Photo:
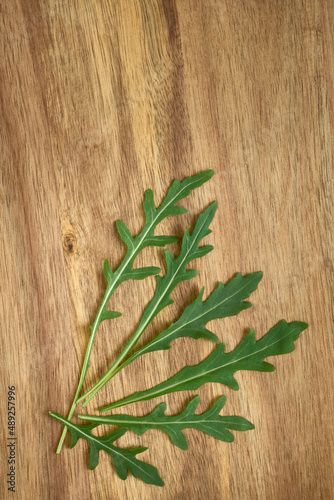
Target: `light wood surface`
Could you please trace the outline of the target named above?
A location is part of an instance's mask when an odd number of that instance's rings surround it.
[[[69,500],[80,499],[330,500],[333,496],[333,192],[334,4],[329,0],[252,1],[240,0],[155,0],[86,0],[2,1],[0,11],[1,147],[1,439],[1,498]],[[61,456],[54,453],[63,428],[48,416],[49,409],[67,415],[75,391],[92,324],[105,289],[102,267],[105,257],[116,268],[126,251],[116,232],[115,219],[122,218],[136,235],[143,223],[142,201],[145,189],[153,188],[159,204],[174,178],[182,178],[210,168],[216,169],[215,177],[183,202],[190,214],[163,221],[161,233],[181,235],[211,201],[218,200],[218,212],[206,241],[216,246],[214,252],[192,265],[201,272],[197,278],[179,287],[173,295],[176,303],[155,320],[142,342],[173,320],[204,284],[208,294],[220,280],[226,282],[238,271],[245,273],[262,270],[265,276],[252,299],[253,307],[234,318],[214,322],[210,327],[231,350],[253,326],[259,338],[280,319],[305,321],[310,324],[297,343],[295,352],[275,359],[276,373],[238,372],[239,392],[211,383],[194,392],[174,395],[126,408],[130,414],[144,415],[164,399],[171,415],[181,411],[194,393],[201,393],[202,412],[222,393],[228,396],[224,414],[245,416],[256,425],[255,431],[235,434],[235,443],[223,443],[197,431],[185,431],[190,444],[187,453],[173,446],[167,435],[153,430],[140,437],[128,432],[118,444],[150,447],[140,458],[156,465],[166,484],[164,488],[149,486],[129,475],[126,481],[119,480],[109,456],[101,452],[99,465],[94,472],[88,469],[88,446],[83,440],[71,451],[68,438]],[[212,352],[212,343],[188,339],[175,342],[170,351],[146,355],[118,375],[87,408],[91,412],[99,406],[162,381],[187,364],[195,364]],[[98,380],[127,341],[155,287],[154,277],[143,282],[125,282],[112,299],[110,308],[122,311],[124,316],[99,327],[85,390]],[[17,495],[7,492],[7,385],[15,385],[17,397]],[[162,249],[150,249],[138,259],[138,264],[164,266]]]

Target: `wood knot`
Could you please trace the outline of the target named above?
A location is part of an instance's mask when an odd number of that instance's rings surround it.
[[[76,245],[76,240],[77,242],[75,235],[71,233],[69,233],[65,235],[63,239],[63,246],[64,250],[68,253],[74,253],[74,252]]]

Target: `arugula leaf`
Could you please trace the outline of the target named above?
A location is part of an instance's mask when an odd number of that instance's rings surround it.
[[[147,448],[143,447],[135,449],[127,449],[116,447],[113,443],[127,432],[127,428],[119,429],[104,437],[95,436],[91,431],[100,424],[94,424],[83,426],[77,425],[67,420],[59,414],[54,412],[50,412],[50,416],[61,422],[70,430],[72,436],[71,449],[75,446],[80,438],[86,439],[90,445],[90,469],[93,470],[98,465],[99,459],[99,454],[100,450],[106,451],[113,459],[116,471],[120,478],[124,480],[127,479],[128,469],[134,477],[139,478],[148,484],[152,484],[158,486],[163,486],[164,483],[158,473],[157,468],[147,463],[137,459],[136,455],[147,450]]]
[[[251,307],[251,303],[244,300],[250,296],[252,292],[256,290],[259,283],[263,276],[262,272],[248,274],[244,276],[239,273],[229,282],[225,286],[221,281],[218,286],[205,301],[202,300],[204,292],[204,286],[201,290],[198,296],[183,312],[180,318],[150,342],[135,353],[119,367],[116,373],[142,355],[154,351],[170,349],[172,340],[182,337],[190,337],[195,339],[204,338],[219,344],[219,338],[206,328],[206,324],[210,321],[220,318],[225,318],[239,314],[243,310]]]
[[[119,357],[102,378],[85,394],[78,399],[79,402],[89,396],[83,407],[85,407],[89,402],[99,391],[114,375],[115,371],[122,361],[136,344],[147,327],[162,309],[174,303],[171,297],[171,293],[180,282],[193,278],[198,274],[198,270],[188,270],[187,265],[193,260],[201,257],[213,250],[213,245],[207,245],[199,247],[201,240],[206,236],[211,233],[209,226],[215,214],[217,207],[217,203],[213,202],[199,217],[193,231],[190,235],[188,228],[186,231],[182,241],[181,251],[176,258],[169,250],[165,250],[167,266],[167,271],[164,277],[157,276],[157,287],[156,292],[153,298],[147,306],[144,312],[138,328],[123,350]]]
[[[204,256],[214,248],[210,245],[199,246],[201,240],[211,232],[209,227],[217,208],[216,201],[200,215],[191,235],[188,228],[184,235],[179,255],[175,257],[169,250],[165,251],[167,267],[165,277],[157,276],[162,269],[155,266],[134,268],[135,259],[142,250],[150,245],[160,247],[179,241],[175,236],[155,236],[155,230],[158,224],[168,216],[184,214],[188,210],[175,204],[188,196],[192,190],[202,185],[213,176],[214,171],[210,170],[181,181],[175,180],[161,205],[156,208],[152,189],[146,192],[143,206],[145,214],[145,223],[141,233],[134,237],[125,223],[119,219],[116,223],[118,232],[127,249],[126,255],[118,268],[114,272],[107,259],[104,263],[104,273],[107,280],[106,291],[93,325],[76,393],[67,419],[56,413],[50,412],[51,416],[61,422],[65,427],[57,449],[59,454],[68,428],[72,434],[72,448],[81,437],[90,443],[90,466],[93,470],[98,464],[100,450],[104,450],[112,457],[117,473],[122,479],[126,479],[128,471],[146,483],[162,486],[163,482],[154,466],[138,460],[135,456],[148,448],[127,449],[116,447],[113,443],[129,429],[141,436],[149,429],[159,429],[167,433],[174,444],[184,450],[189,447],[183,429],[196,428],[222,441],[232,442],[234,437],[230,430],[249,430],[254,428],[253,424],[239,416],[224,417],[219,414],[226,401],[225,396],[219,398],[209,410],[200,415],[195,413],[200,401],[200,395],[192,399],[182,413],[173,416],[165,415],[166,403],[161,403],[153,412],[143,417],[135,417],[127,415],[97,416],[81,416],[81,420],[89,420],[92,424],[84,426],[73,424],[71,420],[78,402],[86,399],[85,406],[94,396],[117,372],[143,354],[169,348],[174,340],[181,337],[203,338],[218,343],[218,337],[205,326],[214,319],[235,315],[252,305],[246,300],[257,287],[262,277],[262,272],[243,276],[239,273],[227,284],[220,283],[207,299],[203,301],[204,287],[193,302],[185,308],[179,319],[145,346],[130,355],[142,334],[160,311],[174,302],[171,296],[177,285],[196,276],[198,271],[186,267],[191,261]],[[284,319],[257,341],[253,328],[234,351],[225,353],[225,344],[219,344],[208,358],[194,366],[187,366],[168,380],[148,390],[139,392],[102,408],[103,412],[128,404],[152,399],[170,393],[187,390],[194,390],[206,383],[212,382],[224,384],[236,390],[240,387],[233,375],[239,370],[274,371],[275,367],[264,360],[268,357],[291,352],[295,349],[294,343],[308,324],[300,322],[287,323]],[[117,311],[108,311],[108,304],[111,297],[120,284],[128,280],[139,280],[156,275],[157,282],[156,293],[146,308],[134,334],[125,346],[119,357],[103,377],[85,394],[80,396],[89,365],[94,338],[101,322],[122,315]],[[102,438],[94,435],[92,430],[100,424],[119,425],[120,429]]]
[[[136,417],[128,415],[95,416],[89,415],[79,415],[80,419],[100,424],[118,425],[131,430],[140,436],[150,429],[160,429],[168,434],[174,444],[184,450],[188,450],[188,442],[181,430],[189,428],[195,428],[222,441],[230,442],[234,442],[234,435],[227,429],[242,431],[254,429],[254,425],[250,422],[242,417],[236,416],[220,416],[219,413],[224,406],[226,401],[226,396],[220,397],[209,410],[202,414],[198,415],[195,413],[200,401],[199,395],[192,399],[186,408],[181,414],[174,416],[165,415],[166,403],[162,403],[149,415],[142,417]]]
[[[121,264],[115,272],[112,271],[108,259],[104,263],[104,273],[108,283],[107,289],[102,304],[102,306],[91,329],[95,331],[103,319],[107,319],[107,308],[109,300],[117,287],[123,282],[131,279],[140,280],[150,276],[155,275],[161,272],[160,268],[155,266],[133,269],[134,262],[139,253],[145,248],[151,246],[163,246],[177,242],[179,238],[172,236],[155,236],[154,232],[159,223],[167,217],[186,213],[189,211],[184,207],[176,206],[176,203],[189,195],[191,191],[202,185],[210,179],[214,174],[214,170],[209,170],[187,178],[181,182],[176,179],[169,190],[166,197],[158,209],[155,206],[153,190],[148,189],[145,194],[145,199],[143,204],[146,221],[143,229],[139,235],[135,237],[132,236],[130,231],[124,222],[120,220],[116,221],[117,229],[122,240],[127,245],[127,253]]]
[[[103,412],[135,402],[149,400],[170,393],[186,390],[195,390],[205,383],[213,382],[224,384],[238,391],[239,387],[233,375],[239,370],[250,370],[266,372],[274,371],[275,367],[271,364],[263,361],[266,357],[289,353],[295,349],[294,341],[298,339],[301,332],[306,329],[308,325],[302,322],[287,323],[284,319],[274,327],[266,335],[257,341],[253,328],[234,351],[225,353],[225,343],[220,344],[206,360],[194,366],[187,366],[170,379],[148,390],[136,393],[120,401],[111,404],[101,409]]]
[[[92,349],[95,338],[98,328],[102,321],[121,315],[121,312],[112,312],[108,311],[108,304],[111,297],[119,285],[126,280],[133,279],[143,279],[147,277],[160,272],[160,268],[154,267],[137,269],[133,269],[134,261],[141,250],[148,246],[162,246],[178,241],[178,238],[171,236],[155,236],[154,233],[158,224],[167,217],[187,213],[187,209],[176,205],[176,203],[188,196],[193,190],[201,186],[211,178],[214,174],[214,170],[207,170],[207,171],[188,177],[181,182],[176,179],[169,190],[166,197],[159,208],[155,208],[154,197],[152,190],[146,191],[145,200],[143,205],[146,219],[144,227],[140,234],[134,238],[125,223],[121,221],[117,221],[117,228],[120,236],[128,248],[127,254],[118,268],[115,272],[113,272],[107,259],[104,264],[104,272],[108,282],[105,294],[93,325],[90,327],[91,333],[82,368],[78,385],[70,411],[67,418],[71,420],[77,404],[89,366]],[[67,431],[65,426],[56,452],[60,453]]]

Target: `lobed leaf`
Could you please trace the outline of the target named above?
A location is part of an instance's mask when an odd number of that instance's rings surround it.
[[[214,248],[210,245],[199,247],[201,240],[206,236],[211,233],[209,226],[215,214],[218,203],[214,202],[199,216],[194,229],[191,234],[186,230],[179,255],[176,258],[169,250],[165,250],[167,269],[165,277],[157,276],[157,288],[154,296],[147,306],[144,312],[141,320],[135,332],[124,348],[122,352],[116,361],[99,381],[85,394],[79,399],[82,400],[89,396],[83,407],[85,407],[88,403],[99,391],[114,375],[118,367],[122,361],[135,346],[141,336],[148,326],[162,309],[174,303],[171,294],[177,285],[196,276],[199,271],[187,269],[187,265],[193,260],[206,254]]]
[[[209,226],[215,214],[217,207],[217,203],[215,202],[199,216],[192,234],[187,229],[183,238],[181,249],[179,254],[176,258],[169,250],[165,250],[167,269],[165,277],[157,276],[157,288],[154,296],[144,311],[141,321],[135,334],[136,337],[138,331],[143,332],[148,325],[161,310],[174,302],[171,298],[172,291],[183,281],[191,279],[197,275],[199,271],[193,270],[188,270],[187,266],[191,261],[204,255],[213,250],[211,245],[204,246],[199,248],[199,244],[204,237],[211,233]]]
[[[145,198],[143,206],[146,220],[144,227],[140,234],[135,237],[132,236],[130,231],[124,222],[120,220],[117,221],[117,228],[121,238],[127,246],[128,250],[125,260],[125,264],[122,268],[122,273],[115,272],[115,278],[124,282],[124,272],[129,272],[133,267],[134,260],[140,251],[149,246],[164,246],[178,241],[178,238],[171,236],[155,236],[154,233],[158,224],[167,217],[187,213],[188,210],[175,204],[189,195],[191,191],[199,187],[210,179],[214,174],[213,169],[208,171],[188,177],[181,182],[176,179],[173,183],[166,196],[159,208],[155,207],[154,196],[152,190],[147,190],[145,194]]]
[[[275,366],[263,360],[268,357],[292,352],[295,348],[294,342],[299,338],[300,333],[306,329],[308,325],[302,322],[287,323],[284,319],[270,330],[264,337],[257,341],[253,329],[233,351],[226,353],[224,343],[218,345],[211,355],[201,363],[193,366],[187,366],[170,379],[148,390],[139,392],[120,401],[111,404],[101,409],[103,412],[135,402],[149,400],[170,393],[186,390],[195,390],[204,384],[211,382],[224,384],[236,390],[240,389],[234,377],[235,372],[242,370],[250,370],[266,372],[275,371]]]
[[[156,209],[154,201],[154,195],[151,189],[146,192],[144,206],[146,221],[145,227],[150,227],[156,217],[159,222],[168,216],[179,215],[187,213],[187,209],[180,206],[176,206],[176,203],[189,195],[191,191],[201,186],[206,182],[211,179],[214,174],[214,170],[208,170],[193,176],[185,178],[182,182],[176,179],[169,190],[167,195],[160,207]]]
[[[122,240],[127,246],[129,250],[133,250],[134,248],[134,239],[132,236],[130,231],[124,222],[120,220],[117,220],[116,223],[117,229],[120,236]]]
[[[115,272],[112,270],[108,260],[104,261],[104,273],[108,283],[103,303],[94,323],[90,328],[94,334],[102,321],[117,316],[111,316],[107,308],[109,300],[117,287],[122,283],[130,279],[141,280],[160,273],[161,268],[153,266],[134,269],[133,266],[136,258],[143,249],[149,246],[157,246],[162,247],[168,244],[176,243],[179,239],[173,236],[155,236],[154,232],[159,223],[167,217],[188,212],[185,208],[174,205],[191,193],[191,191],[202,185],[213,176],[214,170],[210,170],[187,178],[182,181],[174,180],[174,181],[160,207],[156,208],[154,202],[154,196],[151,190],[146,191],[145,199],[143,204],[146,220],[143,230],[134,238],[127,226],[121,219],[116,221],[117,230],[122,240],[127,245],[127,253],[121,264]]]
[[[70,431],[72,435],[71,449],[75,446],[80,438],[87,440],[90,445],[90,469],[93,470],[98,465],[99,459],[99,453],[102,449],[109,454],[113,460],[116,471],[120,478],[124,480],[127,479],[128,469],[134,477],[139,478],[148,484],[152,484],[158,486],[163,486],[164,483],[158,473],[157,468],[145,462],[141,461],[136,458],[137,454],[144,452],[148,448],[127,449],[116,447],[113,443],[128,431],[126,428],[120,429],[104,437],[95,436],[91,431],[100,424],[94,424],[83,426],[77,425],[64,418],[59,414],[54,412],[50,412],[50,416],[63,423]]]
[[[152,269],[140,272],[138,269],[134,270],[133,265],[136,258],[142,249],[150,245],[157,246],[163,246],[168,243],[172,243],[176,241],[175,237],[163,237],[154,235],[155,229],[160,222],[169,215],[175,215],[187,212],[187,210],[181,207],[176,207],[175,204],[190,194],[190,192],[203,184],[211,178],[214,174],[213,169],[208,171],[188,177],[181,182],[177,180],[174,181],[159,209],[155,207],[153,193],[150,189],[146,194],[144,204],[144,209],[146,218],[146,222],[144,228],[138,236],[134,238],[124,222],[120,221],[117,222],[117,227],[121,237],[129,249],[120,266],[113,272],[107,260],[104,264],[104,270],[108,283],[100,308],[95,319],[94,324],[90,327],[91,332],[76,392],[68,416],[70,421],[80,398],[80,396],[90,363],[90,359],[94,341],[99,326],[101,322],[114,316],[108,312],[108,304],[110,299],[114,292],[121,283],[128,279],[141,279],[144,277],[152,275]],[[68,429],[65,426],[57,448],[57,453],[60,453]]]
[[[248,274],[244,277],[240,272],[229,282],[225,286],[221,281],[218,286],[205,301],[202,300],[204,292],[204,286],[198,296],[183,312],[180,318],[167,329],[162,332],[150,342],[132,355],[129,359],[124,362],[123,367],[129,364],[137,358],[142,355],[150,352],[169,349],[172,341],[181,337],[190,337],[195,339],[204,338],[219,344],[219,338],[206,328],[206,324],[211,321],[220,318],[224,318],[238,314],[243,310],[251,307],[251,303],[245,301],[257,288],[259,283],[263,276],[262,272]]]
[[[124,278],[127,279],[141,280],[146,278],[150,276],[157,275],[161,270],[159,267],[151,266],[147,267],[145,267],[131,270],[127,273],[124,274]]]
[[[174,416],[165,415],[166,403],[162,403],[149,415],[142,417],[136,417],[128,415],[95,416],[89,415],[79,415],[80,419],[98,424],[118,425],[131,430],[140,436],[150,429],[159,429],[167,433],[174,444],[184,450],[188,450],[188,442],[182,430],[190,428],[197,429],[222,441],[230,442],[234,442],[234,435],[227,429],[242,431],[254,429],[254,425],[250,422],[242,417],[236,416],[220,416],[219,414],[225,404],[226,400],[225,396],[219,398],[208,411],[200,415],[194,414],[201,400],[199,395],[192,399],[186,408],[181,414]]]

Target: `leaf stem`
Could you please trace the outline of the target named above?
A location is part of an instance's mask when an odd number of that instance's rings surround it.
[[[112,282],[111,286],[107,288],[101,305],[93,325],[91,334],[87,348],[77,390],[69,413],[67,419],[70,420],[73,416],[83,385],[89,366],[90,359],[93,345],[98,328],[101,321],[101,316],[109,301],[113,293],[117,287],[118,277]],[[58,445],[56,452],[58,454],[60,453],[67,433],[67,427],[65,426]],[[123,265],[121,265],[119,269],[121,274]]]

